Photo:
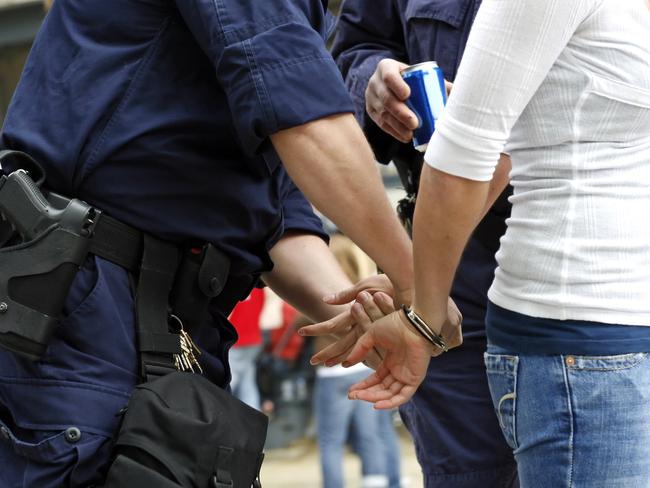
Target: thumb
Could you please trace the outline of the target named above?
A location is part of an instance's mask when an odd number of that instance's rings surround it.
[[[360,284],[356,284],[351,287],[335,293],[323,297],[323,302],[333,305],[341,305],[349,303],[355,300],[357,296],[364,288]]]

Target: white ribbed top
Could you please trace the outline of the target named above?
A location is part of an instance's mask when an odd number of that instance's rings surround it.
[[[480,181],[490,180],[500,152],[509,152],[512,158],[513,211],[497,257],[499,265],[488,298],[503,308],[536,317],[583,320],[634,325],[650,325],[650,14],[643,0],[483,0],[446,110],[424,156],[429,165],[448,173]]]

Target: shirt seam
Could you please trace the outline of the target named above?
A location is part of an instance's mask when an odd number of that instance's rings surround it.
[[[269,73],[289,67],[297,66],[302,64],[306,64],[317,61],[329,61],[332,59],[330,57],[322,55],[309,55],[286,60],[278,61],[270,63],[267,63],[260,67],[260,71],[265,73]]]
[[[574,223],[576,217],[577,193],[576,183],[579,177],[581,154],[579,146],[581,133],[580,126],[582,110],[590,94],[591,78],[589,78],[589,82],[581,94],[575,107],[572,128],[573,138],[571,152],[571,163],[572,179],[571,192],[569,196],[569,209],[566,216],[567,222],[567,229],[565,233],[560,278],[561,316],[566,320],[567,292],[570,273],[569,267],[570,265],[569,253],[572,245],[571,241],[573,237]]]
[[[255,57],[254,49],[251,40],[249,39],[243,41],[243,48],[250,70],[251,76],[258,101],[265,115],[271,125],[268,131],[269,134],[275,133],[278,126],[278,123],[276,115],[272,109],[269,95],[264,82],[262,70],[260,69]]]

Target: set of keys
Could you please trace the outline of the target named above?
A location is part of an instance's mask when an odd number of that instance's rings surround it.
[[[181,353],[173,355],[175,367],[179,371],[187,371],[203,373],[203,371],[196,357],[202,353],[191,337],[184,329],[183,324],[179,317],[171,314],[171,318],[177,322],[179,326],[179,337],[181,349]]]

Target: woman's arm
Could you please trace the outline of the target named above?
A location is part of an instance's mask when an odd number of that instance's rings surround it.
[[[512,127],[583,19],[599,4],[599,0],[486,0],[482,5],[474,25],[445,114],[429,145],[418,198],[414,226],[414,267],[416,279],[416,297],[413,308],[429,325],[432,330],[446,335],[455,331],[445,323],[447,298],[463,247],[486,205],[490,181]],[[377,344],[387,351],[382,365],[373,376],[353,388],[353,397],[375,402],[378,408],[389,408],[404,402],[422,381],[428,362],[421,359],[424,353],[436,351],[413,332],[405,334],[408,323],[400,311],[381,319],[360,339],[349,357],[350,363],[358,361]]]

